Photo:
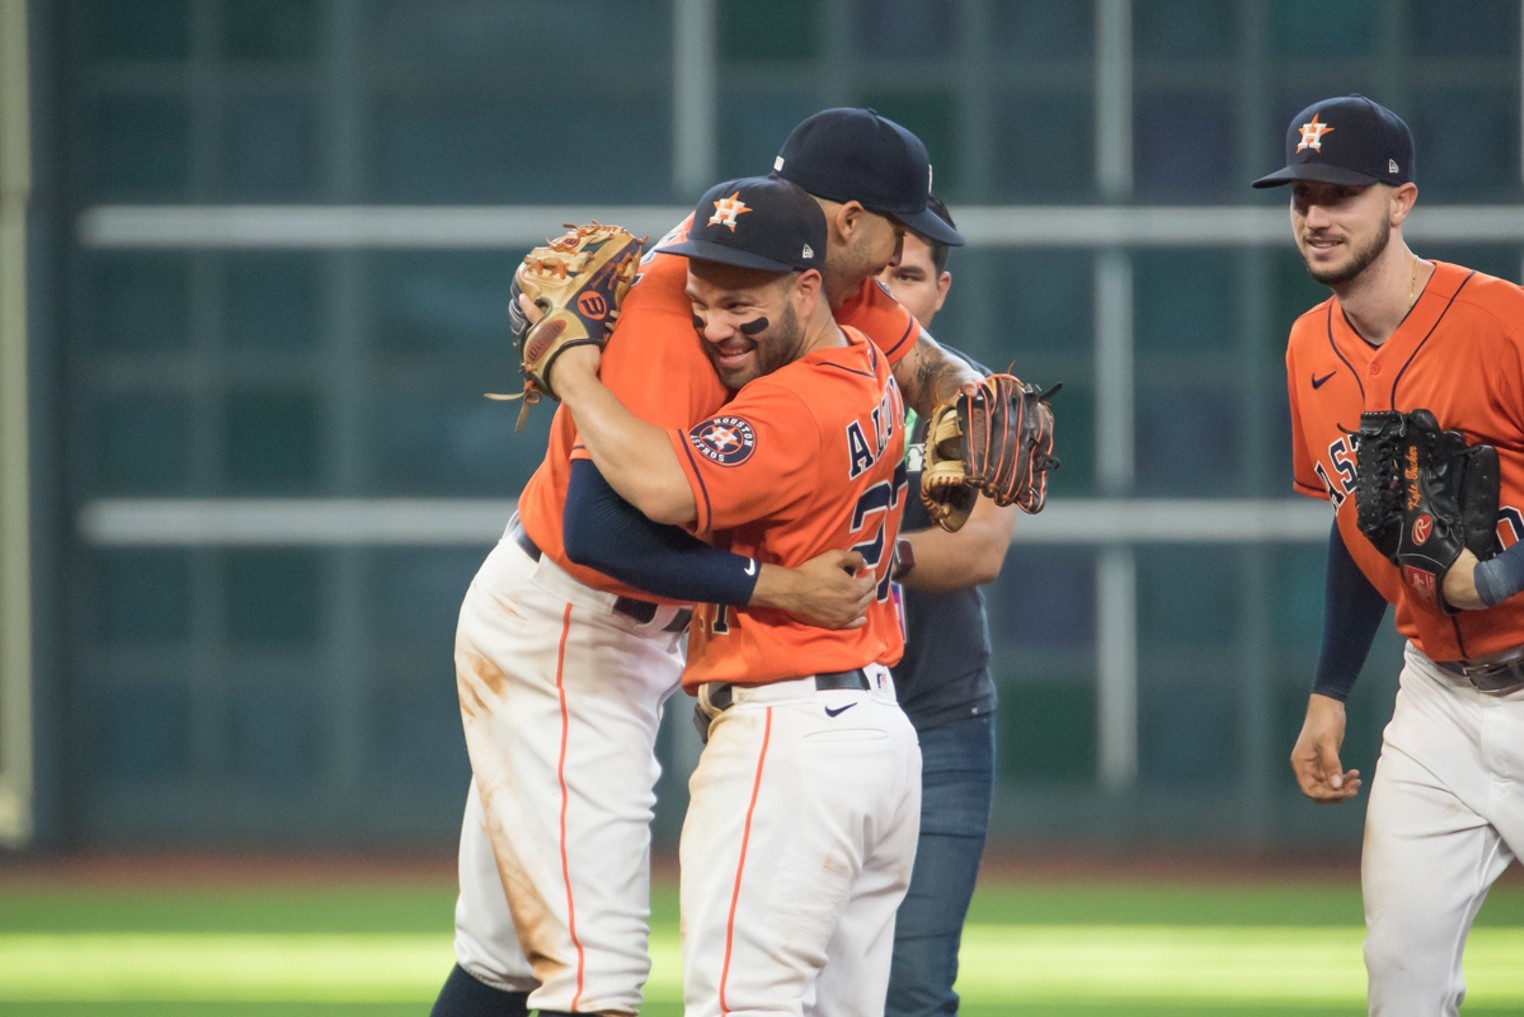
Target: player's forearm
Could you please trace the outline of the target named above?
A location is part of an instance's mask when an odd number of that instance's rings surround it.
[[[558,394],[571,412],[584,446],[606,480],[621,496],[654,521],[681,525],[695,519],[696,507],[692,491],[665,431],[632,415],[596,377],[589,373],[567,371],[556,380]]]
[[[902,580],[902,586],[929,591],[947,591],[986,584],[998,578],[1015,528],[1016,507],[998,507],[986,498],[980,497],[969,519],[961,529],[951,533],[937,527],[900,534],[911,543],[916,565]]]
[[[976,384],[982,380],[981,375],[962,359],[951,354],[922,329],[916,343],[895,368],[894,375],[909,406],[922,416],[929,417],[936,406],[955,395],[967,385]]]

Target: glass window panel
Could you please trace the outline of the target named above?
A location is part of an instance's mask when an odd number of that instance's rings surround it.
[[[1200,545],[1151,545],[1137,549],[1138,626],[1140,647],[1143,651],[1179,649],[1231,648],[1239,637],[1240,620],[1246,607],[1238,577],[1241,566],[1240,556],[1229,549]]]
[[[416,647],[434,647],[447,655],[453,636],[462,597],[490,547],[485,545],[479,548],[379,550],[369,556],[369,578],[366,583],[367,615],[378,638],[386,642]],[[507,510],[505,506],[503,523],[507,523]]]
[[[1517,0],[1470,0],[1460,9],[1445,3],[1419,1],[1408,4],[1412,50],[1422,56],[1505,57],[1517,61],[1519,55],[1520,11]]]
[[[1374,52],[1381,36],[1380,25],[1386,13],[1375,0],[1344,0],[1338,3],[1329,3],[1324,0],[1278,0],[1266,8],[1270,14],[1271,39],[1274,52],[1280,56],[1298,59],[1310,59],[1367,55]]]
[[[327,714],[316,687],[285,682],[270,686],[245,679],[229,691],[225,706],[223,746],[226,770],[231,776],[252,782],[293,785],[308,791],[322,768],[325,755]]]
[[[854,41],[863,55],[874,58],[917,60],[945,57],[951,54],[958,39],[959,23],[957,6],[950,0],[858,0],[855,19],[856,29]]]
[[[317,645],[323,634],[325,581],[321,552],[305,548],[235,549],[225,552],[223,594],[226,631],[231,643],[309,647]]]
[[[1135,487],[1137,495],[1211,497],[1246,494],[1240,462],[1242,441],[1241,397],[1235,388],[1216,387],[1209,389],[1157,385],[1138,388],[1135,444],[1136,466]]]
[[[1507,87],[1429,88],[1418,90],[1399,114],[1410,127],[1415,145],[1415,177],[1427,201],[1452,203],[1502,196],[1520,199],[1519,96],[1516,82]]]
[[[1232,93],[1173,92],[1138,96],[1134,124],[1134,185],[1139,198],[1180,200],[1200,204],[1213,199],[1243,201],[1248,176],[1238,172],[1235,155],[1241,121]]]
[[[121,352],[144,352],[186,349],[189,342],[188,310],[189,304],[189,261],[185,254],[138,251],[92,255],[88,261],[92,292],[80,304],[93,320],[85,338],[94,345]]]
[[[129,60],[173,61],[186,59],[190,51],[189,0],[136,0],[128,4],[119,0],[87,0],[83,12],[90,27],[90,47],[92,55],[104,61]]]
[[[224,126],[222,187],[226,198],[237,201],[312,199],[317,193],[318,160],[316,118],[312,98],[305,95],[266,93],[230,95],[224,99],[222,121]]]
[[[1001,706],[996,715],[1000,778],[1023,785],[1038,781],[1090,784],[1095,779],[1097,751],[1096,701],[1093,684],[1074,681],[1005,683],[1000,688]]]
[[[1014,673],[1021,669],[1022,656],[1029,651],[1048,650],[1090,654],[1096,638],[1096,584],[1094,550],[1087,548],[1080,549],[1023,543],[1018,533],[997,581],[983,588],[994,656],[1002,659],[1000,670]],[[1031,583],[1031,576],[1043,576],[1042,583]]]
[[[626,81],[611,84],[608,93],[593,92],[579,98],[559,94],[554,120],[546,118],[534,104],[511,105],[502,99],[460,95],[427,98],[413,94],[388,97],[377,104],[371,161],[378,200],[434,203],[447,202],[522,203],[596,200],[603,203],[662,201],[670,193],[670,102],[663,92],[631,89]],[[556,172],[546,172],[545,160],[526,157],[526,153],[562,151],[568,138],[596,139],[600,151],[640,154],[632,157],[575,159],[558,163]]]
[[[508,341],[507,303],[509,282],[517,261],[506,252],[448,252],[416,251],[372,255],[369,282],[377,344],[385,349],[438,356],[453,353],[493,352],[493,365],[505,363]],[[547,222],[548,234],[556,230]]]
[[[1277,339],[1277,348],[1284,350],[1285,341],[1296,319],[1331,296],[1331,291],[1311,278],[1302,257],[1295,247],[1288,219],[1284,245],[1274,250],[1273,275],[1274,282],[1271,332]]]
[[[86,474],[86,486],[91,492],[103,495],[166,495],[187,492],[192,478],[191,410],[185,396],[141,392],[98,398],[92,410],[92,469]]]
[[[1034,92],[1024,91],[1000,96],[994,115],[994,137],[990,145],[1001,177],[993,183],[994,201],[1033,204],[1048,201],[1080,201],[1093,199],[1095,192],[1094,99],[1089,91],[1081,93]]]
[[[224,336],[229,347],[242,350],[315,350],[322,341],[322,282],[323,256],[311,253],[234,251],[224,254]]]
[[[515,494],[538,464],[545,451],[544,441],[533,438],[530,423],[521,434],[514,431],[518,404],[501,404],[481,398],[485,386],[440,393],[383,386],[372,406],[370,433],[374,435],[372,474],[375,494],[479,495],[486,496]],[[554,406],[544,403],[530,411],[531,424],[547,428]]]
[[[771,172],[774,161],[787,137],[798,124],[825,107],[808,91],[791,91],[757,94],[748,89],[728,87],[721,90],[720,107],[728,112],[717,125],[717,178],[728,179]],[[748,7],[764,8],[772,6],[747,2]],[[685,199],[685,203],[697,202],[696,194]]]
[[[314,0],[225,0],[222,13],[222,55],[231,60],[257,62],[282,62],[308,59],[315,51],[319,17]]]
[[[192,734],[190,693],[183,682],[169,683],[134,683],[130,685],[95,685],[88,696],[89,734],[82,749],[91,760],[85,772],[106,784],[168,785],[182,781],[190,775]]]
[[[1158,249],[1136,251],[1133,255],[1136,339],[1139,356],[1165,352],[1197,352],[1212,354],[1233,350],[1242,341],[1233,323],[1238,295],[1236,254],[1230,250],[1207,250],[1189,251]]]
[[[97,100],[87,141],[92,152],[86,168],[94,196],[110,200],[139,200],[183,198],[189,190],[189,118],[184,99],[178,96],[106,95]]]
[[[1096,30],[1094,4],[1082,2],[1054,2],[1050,0],[1006,0],[990,5],[992,37],[1000,52],[1019,61],[1048,60],[1090,60],[1093,55]]]
[[[1296,544],[1276,549],[1273,567],[1273,628],[1275,645],[1282,654],[1301,659],[1305,664],[1309,684],[1316,657],[1322,626],[1327,547],[1327,540],[1309,544]],[[1331,528],[1333,516],[1330,509],[1328,522]]]
[[[461,720],[453,671],[447,650],[439,654],[432,671],[410,670],[405,681],[387,682],[375,691],[370,744],[374,751],[370,769],[377,775],[400,784],[440,788],[461,787],[470,776],[470,766],[461,732]]]
[[[367,23],[366,53],[378,68],[404,65],[409,73],[420,69],[429,74],[499,79],[506,69],[521,69],[527,74],[534,73],[554,55],[597,50],[604,69],[641,65],[640,74],[661,78],[670,77],[666,61],[670,49],[671,27],[668,4],[616,3],[598,0],[458,0],[438,4],[421,0],[366,0],[357,7]]]
[[[1095,330],[1093,256],[1090,251],[1014,249],[997,251],[995,291],[1000,294],[1003,308],[1009,319],[1014,342],[1025,351],[1091,355]],[[953,258],[983,256],[981,251],[957,251]]]
[[[1195,59],[1223,61],[1236,59],[1240,6],[1215,0],[1149,0],[1132,6],[1135,54],[1141,59],[1166,61]]]
[[[1173,666],[1166,665],[1157,673],[1142,676],[1139,707],[1139,774],[1142,783],[1171,789],[1204,785],[1215,786],[1238,779],[1242,766],[1242,757],[1238,702],[1241,689],[1218,672],[1186,676]]]
[[[278,390],[245,390],[229,392],[223,410],[226,479],[228,488],[235,493],[258,494],[309,493],[319,485],[318,401],[307,393]]]
[[[98,605],[91,618],[95,639],[106,646],[183,643],[190,639],[192,624],[192,592],[191,555],[183,550],[134,549],[102,549],[91,556],[93,589]]]
[[[861,103],[914,132],[927,147],[934,173],[933,186],[939,193],[956,193],[960,180],[958,134],[960,122],[959,104],[951,94],[941,91],[883,91],[865,93]]]
[[[718,51],[720,64],[765,65],[816,59],[820,52],[820,23],[816,15],[819,5],[813,0],[771,0],[767,3],[757,3],[752,0],[721,0],[718,21]]]

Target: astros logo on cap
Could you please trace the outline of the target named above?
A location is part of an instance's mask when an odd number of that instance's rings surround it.
[[[738,190],[728,197],[714,201],[715,212],[708,220],[706,225],[725,225],[734,233],[738,216],[753,211],[740,199]]]
[[[734,466],[743,462],[751,456],[756,444],[756,435],[751,425],[743,419],[735,416],[721,416],[699,424],[689,431],[689,443],[704,457],[720,466]]]
[[[1321,140],[1324,135],[1332,132],[1335,128],[1319,122],[1318,115],[1315,114],[1311,121],[1300,126],[1301,139],[1296,151],[1300,152],[1308,148],[1321,152]]]

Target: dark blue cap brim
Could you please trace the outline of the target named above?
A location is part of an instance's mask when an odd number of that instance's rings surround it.
[[[1255,188],[1266,188],[1278,186],[1301,180],[1328,183],[1349,186],[1364,186],[1383,181],[1371,175],[1337,166],[1312,162],[1289,165],[1271,174],[1253,181],[1251,186]]]
[[[776,273],[785,273],[806,270],[801,267],[788,264],[732,247],[690,237],[686,240],[670,246],[659,248],[660,252],[706,261]]]
[[[884,212],[880,214],[890,215],[921,237],[950,246],[962,246],[966,243],[963,235],[928,207],[917,213]]]

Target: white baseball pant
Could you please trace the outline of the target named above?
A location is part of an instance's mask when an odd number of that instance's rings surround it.
[[[1503,693],[1481,693],[1464,678],[1443,670],[1409,643],[1395,706],[1372,783],[1366,817],[1362,877],[1367,936],[1364,950],[1369,979],[1369,1013],[1375,1017],[1456,1017],[1465,991],[1461,959],[1467,934],[1491,886],[1524,846],[1524,689]]]
[[[892,954],[894,915],[907,889],[916,850],[920,805],[920,753],[914,730],[897,703],[886,667],[865,668],[875,688],[817,691],[813,677],[749,687],[732,686],[734,704],[712,718],[709,739],[690,782],[691,798],[681,837],[681,896],[686,1017],[760,1017],[764,1015],[882,1017]]]
[[[507,534],[482,565],[464,598],[454,653],[464,729],[474,780],[462,833],[455,945],[460,966],[486,984],[510,990],[532,989],[530,1008],[589,1013],[636,1013],[650,965],[648,953],[650,828],[659,768],[654,751],[664,700],[679,686],[683,633],[669,630],[679,609],[664,605],[644,624],[615,609],[616,597],[579,583],[547,557],[532,556]]]

